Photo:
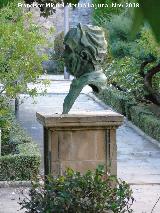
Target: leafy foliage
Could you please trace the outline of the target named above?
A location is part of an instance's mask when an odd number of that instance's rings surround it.
[[[62,61],[63,58],[64,48],[63,40],[64,42],[64,34],[62,31],[61,33],[57,35],[54,41],[54,46],[55,56],[56,54],[58,59],[59,57]]]
[[[63,56],[64,50],[64,43],[63,45],[64,38],[64,34],[62,31],[61,33],[57,35],[54,41],[54,52],[52,52],[50,57],[52,61],[53,60],[57,65],[57,73],[62,73],[64,70],[64,60]]]
[[[115,108],[119,112],[123,114],[136,125],[140,127],[146,133],[159,141],[160,140],[159,129],[159,117],[154,113],[150,110],[146,109],[150,106],[157,106],[153,104],[150,104],[152,94],[157,94],[160,90],[160,48],[154,36],[150,27],[146,23],[137,33],[135,38],[131,37],[130,33],[133,20],[132,19],[132,10],[126,10],[120,14],[111,16],[107,21],[102,19],[101,26],[107,31],[106,38],[108,39],[109,47],[109,60],[107,58],[103,66],[108,80],[108,84],[106,89],[102,91],[102,93],[98,95],[105,103]],[[151,94],[146,85],[145,78],[152,72],[157,72],[149,80],[151,83],[153,93]]]
[[[21,144],[31,142],[31,139],[26,133],[20,126],[16,120],[14,115],[13,114],[11,106],[11,101],[7,100],[8,99],[4,96],[0,97],[0,128],[2,132],[1,137],[1,147],[2,155],[11,154],[17,153],[18,149],[18,145]]]
[[[45,185],[39,182],[34,182],[30,191],[30,198],[23,199],[21,203],[23,209],[24,207],[27,212],[37,213],[48,212],[56,213],[61,212],[72,212],[77,213],[88,212],[107,212],[107,210],[111,210],[116,213],[132,212],[131,207],[134,200],[132,196],[132,192],[127,183],[123,181],[119,180],[114,177],[107,175],[105,171],[103,166],[99,166],[94,172],[89,171],[82,175],[78,172],[74,172],[71,168],[67,170],[65,176],[61,176],[56,178],[49,176]]]
[[[22,9],[18,8],[15,1],[4,7],[0,9],[0,23],[1,21],[0,30],[0,38],[1,36],[0,43],[0,70],[1,68],[0,77],[0,83],[3,84],[3,89],[0,90],[0,95],[5,90],[7,95],[12,98],[16,97],[18,93],[27,93],[33,96],[36,94],[36,89],[34,88],[31,89],[27,88],[27,83],[30,82],[35,83],[37,78],[42,72],[42,68],[41,63],[45,57],[38,55],[37,50],[38,46],[44,44],[44,40],[41,36],[38,28],[36,25],[32,24],[31,17],[30,13],[23,14]]]
[[[125,57],[118,60],[114,60],[106,70],[105,72],[108,78],[108,84],[114,85],[117,89],[126,92],[128,96],[129,95],[136,98],[137,100],[142,101],[145,99],[144,96],[145,93],[142,79],[138,72],[139,68],[139,66],[135,63],[135,59],[132,57]]]
[[[105,22],[101,25],[108,30],[108,39],[109,45],[111,49],[111,52],[114,57],[118,57],[121,58],[131,54],[130,53],[131,46],[133,42],[130,37],[129,35],[132,22],[131,18],[130,17],[130,13],[126,12],[128,13],[122,13],[119,15],[113,15],[110,20],[111,21]]]
[[[2,132],[1,137],[1,145],[0,168],[0,180],[28,180],[32,178],[37,175],[39,171],[40,159],[40,155],[37,146],[33,144],[32,140],[19,125],[15,119],[15,117],[13,114],[11,107],[11,101],[10,101],[5,97],[7,96],[0,96],[0,128]]]
[[[121,14],[119,13],[123,11],[123,9],[118,7],[113,7],[110,5],[114,2],[111,0],[92,0],[92,3],[96,6],[93,9],[93,15],[92,13],[93,19],[93,20],[96,24],[100,24],[105,20],[109,20],[112,15],[115,14]],[[104,5],[108,5],[108,7],[106,6]]]
[[[2,144],[7,144],[9,140],[9,133],[12,127],[13,117],[13,116],[11,112],[11,110],[9,106],[9,101],[8,101],[2,96],[0,96],[0,128],[2,132],[1,136],[2,146],[4,145]]]
[[[141,0],[131,0],[129,1],[115,0],[111,2],[121,3],[125,5],[125,2],[135,3],[139,3],[133,9],[134,10],[133,13],[134,14],[133,23],[130,31],[130,35],[134,35],[134,36],[139,32],[142,25],[147,21],[150,26],[157,41],[160,42],[160,27],[159,29],[160,23],[159,15],[160,7],[159,0],[147,0],[149,1]],[[109,17],[111,12],[112,14],[117,12],[122,11],[122,9],[118,9],[117,11],[110,7],[110,8],[101,8],[96,11],[95,9],[93,14],[94,18],[96,21],[100,21],[99,17],[100,18],[102,17],[106,19]],[[110,3],[110,0],[103,1],[99,0],[93,0],[93,3],[97,3],[95,4],[102,3]],[[130,9],[131,11],[131,8],[129,8]]]
[[[128,112],[129,108],[133,105],[137,105],[136,101],[133,96],[132,96],[126,92],[117,90],[115,87],[111,86],[109,87],[107,87],[98,94],[98,97],[101,99],[107,104],[111,106],[116,110],[122,114],[130,118],[130,114]]]
[[[114,85],[118,89],[129,93],[132,95],[134,95],[137,100],[145,101],[146,98],[152,101],[151,97],[151,93],[147,86],[145,86],[145,82],[144,77],[152,68],[156,67],[159,62],[160,56],[159,46],[156,41],[154,37],[150,28],[146,25],[142,28],[140,32],[137,34],[136,39],[132,39],[130,35],[130,30],[132,23],[132,14],[130,11],[126,11],[121,14],[112,16],[109,21],[101,23],[103,27],[108,30],[107,36],[110,49],[110,52],[112,56],[112,61],[106,62],[105,68],[105,72],[108,78],[108,83]],[[160,78],[159,80],[160,73],[156,72],[158,73],[154,76],[152,80],[152,86],[155,91],[159,91],[160,87]],[[145,69],[142,70],[143,64],[147,62]]]

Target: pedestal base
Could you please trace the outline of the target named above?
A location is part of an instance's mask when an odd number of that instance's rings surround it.
[[[99,165],[105,165],[106,169],[113,175],[117,175],[117,159],[116,132],[116,128],[122,123],[123,119],[121,115],[111,111],[107,110],[102,112],[80,112],[75,114],[59,115],[45,115],[41,113],[37,113],[37,119],[43,124],[44,128],[44,147],[45,175],[50,174],[57,176],[62,175],[67,168],[71,168],[82,173],[86,172],[87,170],[91,170],[95,169]]]

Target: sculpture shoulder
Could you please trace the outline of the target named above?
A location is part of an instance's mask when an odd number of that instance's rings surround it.
[[[94,88],[98,88],[96,89],[95,90],[95,91],[99,91],[105,87],[107,79],[105,75],[102,71],[94,71],[96,72],[87,73],[81,76],[80,77],[73,80],[71,86],[72,90],[76,89],[74,88],[80,88],[78,89],[82,88],[87,85],[90,85],[94,91],[94,89]]]

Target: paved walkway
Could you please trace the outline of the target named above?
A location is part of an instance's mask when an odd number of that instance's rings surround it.
[[[130,183],[133,190],[136,201],[134,205],[134,213],[150,213],[152,208],[160,195],[160,149],[149,141],[140,135],[132,128],[125,122],[122,127],[119,128],[117,132],[118,158],[118,177],[123,179]],[[43,153],[43,138],[42,127],[36,120],[35,113],[44,111],[56,113],[55,112],[61,113],[63,101],[69,89],[70,81],[66,81],[62,80],[63,76],[55,76],[51,82],[51,84],[48,88],[48,93],[45,97],[40,95],[35,99],[36,103],[34,104],[32,99],[28,97],[24,100],[24,103],[20,107],[19,116],[19,120],[22,125],[33,138],[39,146],[42,153]],[[91,91],[90,87],[85,87],[81,94],[75,103],[73,107],[72,111],[78,110],[95,111],[103,110],[108,107],[94,101],[89,95]],[[14,190],[12,189],[8,189],[7,193],[4,189],[0,189],[2,192],[0,196],[0,199],[2,203],[0,206],[0,213],[14,213],[17,211],[13,210],[8,211],[4,209],[5,204],[7,201],[8,206],[12,207],[17,208],[16,203],[17,193],[13,194]],[[160,203],[159,201],[153,213],[160,213]],[[20,97],[24,99],[24,95]],[[12,201],[10,197],[10,196],[12,196]],[[60,80],[56,79],[59,78]]]

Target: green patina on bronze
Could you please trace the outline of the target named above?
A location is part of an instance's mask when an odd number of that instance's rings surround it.
[[[103,30],[99,27],[95,26],[78,24],[77,28],[72,28],[67,34],[64,39],[65,48],[64,55],[65,64],[69,73],[73,75],[76,78],[72,81],[69,92],[64,101],[63,108],[63,114],[67,114],[70,110],[75,101],[79,95],[84,86],[90,85],[95,92],[99,92],[105,85],[106,81],[106,77],[102,70],[100,65],[104,59],[107,51],[107,44]]]

